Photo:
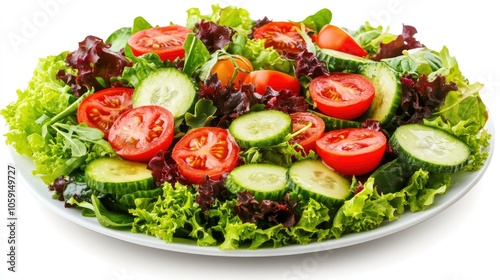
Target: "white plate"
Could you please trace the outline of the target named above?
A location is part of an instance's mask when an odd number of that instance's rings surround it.
[[[160,239],[142,234],[138,234],[123,230],[112,229],[101,226],[95,218],[82,217],[80,209],[72,208],[64,208],[62,202],[52,198],[52,194],[39,178],[32,176],[30,172],[34,167],[33,163],[29,158],[20,156],[11,150],[14,161],[21,173],[21,179],[23,183],[35,197],[50,209],[60,216],[86,228],[102,234],[128,242],[140,245],[164,250],[202,255],[234,257],[249,257],[282,256],[316,252],[349,246],[370,241],[401,231],[426,220],[441,212],[456,202],[475,186],[487,169],[492,158],[493,152],[495,135],[493,121],[489,120],[486,127],[492,136],[489,148],[489,156],[482,169],[476,172],[464,172],[454,175],[452,181],[453,185],[446,194],[436,197],[434,204],[428,210],[414,213],[408,211],[397,220],[390,222],[386,222],[380,227],[370,231],[345,235],[338,239],[304,245],[291,245],[279,248],[266,248],[254,250],[221,250],[216,247],[201,247],[190,241],[180,240],[176,243],[167,243]]]

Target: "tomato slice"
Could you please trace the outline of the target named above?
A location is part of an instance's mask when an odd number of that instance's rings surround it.
[[[123,113],[113,124],[109,132],[108,140],[111,145],[119,156],[128,160],[146,162],[155,156],[159,151],[168,149],[173,141],[174,131],[174,119],[172,113],[162,106],[154,105],[147,105],[134,108]]]
[[[343,52],[362,57],[366,57],[368,54],[357,42],[348,32],[341,28],[330,24],[327,24],[318,32],[316,44],[321,48],[331,49]]]
[[[202,127],[191,130],[176,143],[172,151],[172,158],[176,163],[182,175],[192,182],[196,184],[200,183],[207,174],[211,179],[217,180],[225,173],[229,172],[237,165],[239,158],[239,154],[240,148],[226,129],[215,127]]]
[[[221,82],[222,86],[226,86],[232,83],[235,88],[239,89],[250,72],[253,71],[253,67],[250,61],[245,57],[238,55],[226,55],[219,57],[219,59],[214,65],[211,70],[211,74],[216,74]]]
[[[365,128],[347,128],[343,129],[330,131],[324,134],[321,138],[316,141],[316,152],[325,163],[338,172],[345,175],[363,175],[375,170],[380,163],[385,152],[387,141],[385,135],[381,132]]]
[[[273,70],[257,70],[249,73],[242,84],[254,84],[256,92],[262,95],[264,94],[267,86],[268,86],[277,91],[284,89],[288,89],[297,94],[300,94],[301,84],[299,80],[295,77],[279,71]]]
[[[132,95],[135,90],[131,88],[117,87],[115,88],[108,88],[94,93],[85,98],[79,106],[77,113],[77,119],[78,123],[85,123],[90,127],[97,128],[104,132],[104,137],[107,138],[110,129],[115,120],[124,112],[132,108]]]
[[[320,76],[312,80],[309,86],[310,95],[319,110],[325,114],[340,119],[351,120],[356,118],[363,114],[370,106],[375,96],[375,89],[373,84],[365,77],[359,74],[338,72]]]
[[[165,60],[173,61],[178,57],[183,58],[185,54],[183,47],[184,42],[188,34],[193,32],[191,29],[177,25],[172,25],[168,26],[151,28],[139,31],[131,35],[128,42],[134,55],[139,56],[148,53],[155,53],[159,55],[162,61],[167,61]]]
[[[296,31],[301,29],[301,25],[299,23],[287,22],[270,22],[255,29],[253,33],[253,39],[265,39],[265,47],[272,47],[282,53],[298,54],[306,48],[306,44],[302,36]],[[306,32],[311,32],[311,30],[306,27]]]
[[[292,120],[292,134],[302,129],[306,126],[310,124],[312,125],[308,129],[292,138],[290,141],[292,143],[297,143],[302,146],[306,154],[311,150],[315,150],[315,143],[323,134],[325,130],[325,122],[321,118],[316,115],[312,113],[306,112],[297,112],[289,114]]]

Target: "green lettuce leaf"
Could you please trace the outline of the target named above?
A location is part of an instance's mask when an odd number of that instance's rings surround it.
[[[407,203],[411,212],[416,212],[425,210],[432,205],[436,196],[445,193],[451,186],[451,175],[446,173],[430,173],[424,170],[420,170],[415,172],[409,180],[408,185],[401,191],[407,196]]]
[[[414,73],[420,75],[424,74],[428,75],[435,71],[439,70],[443,66],[439,56],[435,51],[429,49],[423,48],[425,49],[419,49],[408,51],[409,50],[404,50],[402,55],[393,58],[381,59],[392,67],[392,68],[401,73]]]
[[[256,70],[262,69],[273,70],[277,70],[294,76],[294,70],[295,62],[291,60],[288,60],[282,56],[274,49],[265,47],[265,40],[259,39],[261,40],[247,40],[241,54],[250,60],[255,71]]]
[[[352,33],[354,39],[371,55],[377,54],[380,48],[380,43],[387,43],[392,41],[397,38],[397,35],[392,34],[388,32],[388,28],[385,28],[381,26],[374,27],[367,22],[357,30]]]
[[[301,217],[297,224],[289,229],[290,234],[293,238],[296,241],[300,244],[306,244],[317,241],[323,241],[327,239],[330,235],[330,228],[323,228],[319,225],[330,222],[332,218],[330,214],[330,209],[322,204],[313,199],[309,199],[306,204],[303,208],[301,212]]]
[[[382,196],[378,193],[374,187],[374,181],[372,177],[365,182],[362,190],[349,200],[345,201],[334,217],[331,232],[334,238],[338,238],[347,233],[366,231],[377,228],[387,219],[391,221],[399,218],[402,210],[401,205],[403,202],[401,194],[390,194]],[[396,201],[395,205],[391,204],[392,199]]]
[[[17,90],[18,97],[16,101],[11,103],[0,112],[5,119],[10,130],[6,134],[6,143],[12,145],[19,154],[32,157],[35,152],[38,152],[37,148],[32,146],[30,142],[31,135],[35,134],[40,135],[42,132],[42,126],[44,122],[66,109],[74,100],[74,97],[69,93],[71,88],[56,78],[56,74],[59,70],[72,71],[65,65],[66,51],[56,56],[50,56],[40,59],[25,90]]]
[[[248,11],[242,8],[230,6],[222,8],[217,4],[211,6],[212,10],[211,14],[202,15],[199,8],[191,8],[187,10],[188,17],[187,18],[186,27],[191,29],[195,29],[195,25],[203,19],[214,22],[220,25],[230,27],[239,33],[246,35],[250,34],[252,30],[253,22]]]

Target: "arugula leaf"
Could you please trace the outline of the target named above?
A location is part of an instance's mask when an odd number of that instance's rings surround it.
[[[123,27],[111,33],[105,41],[105,43],[110,44],[112,44],[111,45],[110,49],[117,52],[124,48],[128,44],[128,40],[130,37],[132,33],[132,28],[130,27]]]
[[[184,43],[183,47],[185,51],[184,66],[183,71],[189,76],[193,75],[196,70],[209,60],[211,56],[208,50],[201,40],[196,37],[195,34],[188,34]]]
[[[115,228],[122,227],[131,227],[134,221],[134,217],[132,215],[123,213],[113,212],[106,209],[97,196],[93,194],[91,197],[91,203],[84,201],[79,201],[72,197],[66,202],[71,205],[75,205],[79,207],[93,211],[100,225],[107,227],[111,227]]]
[[[323,8],[314,14],[307,17],[303,20],[301,21],[304,25],[312,30],[316,33],[320,31],[322,27],[330,23],[332,19],[332,13],[329,9],[325,8]]]
[[[148,21],[141,16],[139,16],[134,19],[133,24],[131,30],[131,34],[134,34],[140,31],[148,29],[153,27]]]

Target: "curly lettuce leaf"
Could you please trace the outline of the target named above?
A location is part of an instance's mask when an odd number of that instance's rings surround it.
[[[40,59],[35,69],[26,89],[17,91],[18,97],[16,101],[11,103],[1,111],[1,113],[10,129],[6,134],[6,143],[13,146],[19,154],[32,157],[34,153],[38,151],[37,148],[30,145],[30,135],[35,134],[41,135],[42,130],[42,126],[45,121],[63,111],[72,103],[74,99],[70,93],[70,87],[63,82],[56,78],[57,72],[62,69],[70,71],[65,62],[67,51],[55,56],[50,56]]]
[[[306,203],[303,207],[300,220],[294,226],[289,228],[289,231],[292,238],[300,244],[306,244],[317,241],[322,241],[326,240],[330,236],[330,232],[329,228],[322,228],[321,224],[331,222],[332,217],[331,216],[330,209],[323,204],[313,199],[308,199]]]
[[[451,186],[451,175],[447,173],[432,173],[422,170],[418,170],[411,177],[407,185],[402,191],[407,197],[407,203],[411,212],[416,212],[425,210],[432,205],[436,196],[445,193]]]
[[[388,32],[388,28],[384,28],[381,26],[376,26],[378,27],[373,26],[368,22],[367,22],[358,29],[359,30],[354,31],[352,35],[357,42],[372,56],[378,53],[380,49],[380,45],[383,43],[386,44],[396,39],[397,35]]]
[[[217,4],[211,5],[212,11],[210,14],[203,15],[199,8],[191,8],[187,10],[188,18],[187,16],[186,27],[191,29],[195,29],[197,23],[198,23],[203,19],[214,22],[218,24],[223,26],[227,26],[239,33],[246,35],[250,34],[252,30],[253,22],[248,11],[242,8],[230,6],[222,8]]]
[[[352,198],[344,202],[334,217],[331,232],[334,237],[338,238],[347,233],[366,231],[377,228],[387,219],[390,221],[397,219],[402,213],[404,199],[402,199],[402,193],[396,193],[381,196],[374,187],[374,178],[369,178],[364,184],[363,189]],[[398,203],[390,203],[393,201]]]
[[[282,56],[273,48],[265,48],[265,40],[259,39],[260,40],[250,39],[245,42],[246,43],[242,50],[242,55],[250,60],[255,71],[261,69],[273,70],[277,70],[294,76],[294,67],[295,63],[293,60],[289,60]]]

